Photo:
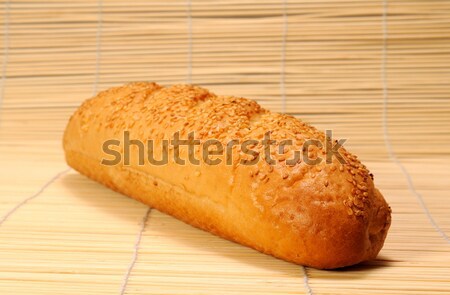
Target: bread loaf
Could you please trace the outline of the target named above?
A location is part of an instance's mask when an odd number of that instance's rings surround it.
[[[337,150],[343,158],[311,164],[303,158],[287,163],[286,159],[299,150],[309,157],[316,159],[326,157],[325,133],[291,116],[267,111],[250,99],[216,95],[203,88],[190,85],[160,86],[154,83],[138,82],[107,90],[88,100],[72,115],[65,131],[63,142],[67,163],[81,173],[117,191],[201,229],[287,261],[322,269],[344,267],[375,258],[382,247],[390,225],[390,208],[379,191],[374,187],[373,176],[357,158],[342,147]],[[262,140],[267,133],[275,143],[269,152],[273,162],[263,159],[266,147],[259,142],[246,147],[236,144],[230,148],[231,161],[218,153],[210,158],[222,160],[219,164],[209,162],[202,149],[208,140],[215,139],[216,152],[220,149],[217,143],[227,147],[231,141]],[[165,149],[159,148],[165,139],[172,139],[176,132],[184,140],[190,134],[201,143],[190,150],[186,147],[175,148],[170,145]],[[149,162],[149,153],[156,160],[163,159],[164,152],[169,155],[167,163],[157,164]],[[279,151],[280,142],[289,138],[294,143]],[[146,147],[143,152],[137,140],[143,143],[153,142],[153,149]],[[315,145],[305,148],[304,144],[311,140],[321,141],[323,145]],[[123,157],[127,148],[125,141],[129,139],[129,164]],[[199,163],[188,161],[189,157],[200,159]],[[179,152],[179,158],[175,160],[175,152]],[[114,156],[122,158],[118,164]]]

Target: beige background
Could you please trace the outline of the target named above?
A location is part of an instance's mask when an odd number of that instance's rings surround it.
[[[326,294],[450,294],[450,20],[450,0],[399,1],[290,0],[176,1],[23,1],[13,0],[1,2],[0,75],[0,294]],[[375,175],[375,181],[393,208],[393,224],[385,246],[377,260],[341,271],[321,271],[283,262],[200,231],[111,191],[66,168],[61,147],[61,135],[69,116],[82,101],[102,89],[136,80],[149,80],[164,84],[191,82],[205,86],[217,93],[243,96],[255,99],[269,109],[293,114],[323,129],[332,129],[335,136],[348,139],[346,146],[363,160]]]

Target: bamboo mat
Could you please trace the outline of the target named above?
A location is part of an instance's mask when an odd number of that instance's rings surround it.
[[[0,294],[450,294],[450,9],[450,0],[401,1],[287,0],[250,0],[124,1],[114,0],[86,1],[51,0],[46,2],[9,0],[1,2],[0,73]],[[323,271],[287,263],[205,233],[107,189],[68,169],[64,161],[61,145],[61,135],[69,116],[82,101],[102,89],[140,79],[166,84],[190,82],[202,85],[217,93],[250,97],[271,110],[290,113],[323,129],[333,129],[334,136],[347,139],[346,147],[358,154],[375,175],[375,182],[393,208],[393,223],[384,247],[377,260],[337,271]]]

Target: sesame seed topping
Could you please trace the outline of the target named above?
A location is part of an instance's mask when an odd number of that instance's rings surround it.
[[[132,128],[139,139],[149,139],[160,140],[170,138],[175,130],[185,135],[195,130],[195,137],[203,142],[207,139],[214,138],[225,144],[239,136],[240,139],[262,139],[267,130],[271,130],[271,139],[280,142],[283,138],[293,140],[296,146],[284,149],[282,155],[277,154],[279,146],[275,145],[271,147],[272,153],[277,161],[277,166],[243,167],[238,168],[252,177],[258,176],[260,183],[266,183],[276,175],[280,175],[283,180],[291,177],[293,181],[309,175],[316,179],[323,170],[335,172],[338,168],[342,175],[351,185],[345,187],[352,192],[352,199],[348,198],[346,206],[350,215],[363,215],[364,211],[355,211],[354,206],[366,205],[369,189],[373,184],[367,180],[374,177],[359,161],[356,156],[340,147],[341,154],[345,155],[346,165],[335,162],[330,165],[311,167],[302,164],[301,157],[297,158],[299,164],[295,168],[285,167],[292,163],[279,163],[291,158],[294,150],[299,151],[304,142],[309,139],[315,139],[324,140],[325,134],[313,127],[289,115],[273,113],[260,107],[256,102],[238,97],[216,95],[201,87],[189,85],[176,85],[169,87],[162,87],[153,83],[141,82],[115,88],[102,92],[98,95],[105,104],[100,114],[89,114],[88,109],[89,105],[96,103],[96,99],[85,102],[78,112],[84,122],[91,122],[94,116],[99,116],[98,120],[106,118],[103,125],[97,124],[98,133],[110,128],[115,132],[124,127]],[[312,159],[324,154],[326,148],[311,147],[308,153]],[[237,145],[232,146],[234,168],[244,154],[238,155],[240,150]],[[249,147],[263,154],[263,147],[258,144]],[[326,187],[330,186],[330,181],[320,179],[319,183]],[[193,152],[197,159],[202,149],[198,148]],[[195,176],[200,176],[202,170],[193,172]],[[86,124],[86,132],[91,132]],[[250,181],[257,186],[258,181]],[[171,150],[173,145],[168,145]]]

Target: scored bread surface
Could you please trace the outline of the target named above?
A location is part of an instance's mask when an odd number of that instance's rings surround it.
[[[338,150],[347,163],[342,164],[333,156],[331,164],[324,161],[316,165],[310,165],[304,161],[287,164],[284,160],[292,158],[295,150],[301,150],[306,140],[315,139],[325,143],[325,133],[291,116],[267,111],[250,99],[216,95],[201,87],[189,85],[160,86],[150,82],[137,82],[109,89],[84,102],[71,118],[65,131],[63,143],[68,164],[83,174],[111,188],[192,225],[282,259],[304,265],[320,268],[336,268],[350,265],[375,258],[382,247],[390,225],[390,209],[380,192],[374,186],[373,177],[356,156],[342,148]],[[276,144],[271,150],[275,165],[271,165],[262,159],[253,165],[244,165],[241,160],[251,161],[254,157],[244,154],[238,145],[232,148],[232,164],[227,166],[225,156],[215,156],[223,161],[218,165],[209,165],[204,162],[199,146],[193,151],[200,164],[196,165],[186,160],[184,165],[177,164],[170,155],[166,165],[138,164],[138,146],[131,146],[131,164],[104,165],[100,161],[108,157],[102,149],[104,142],[113,139],[123,142],[123,133],[129,130],[130,138],[145,142],[150,139],[155,141],[154,158],[161,159],[160,140],[173,138],[174,132],[179,132],[181,139],[186,139],[191,131],[202,144],[209,139],[217,139],[225,146],[232,140],[263,139],[265,133],[270,131],[270,139],[279,142],[289,139],[294,143],[279,154]],[[325,158],[325,147],[313,146],[307,151],[311,158],[320,157]],[[188,149],[180,149],[180,159],[189,159]],[[257,144],[251,148],[263,155],[263,145]],[[146,147],[144,159],[149,155]],[[118,148],[123,154],[123,144]]]

